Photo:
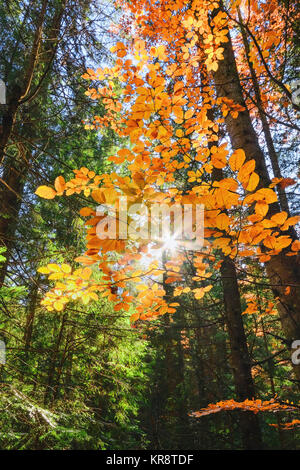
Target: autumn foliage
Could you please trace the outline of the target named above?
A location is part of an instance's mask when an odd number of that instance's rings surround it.
[[[228,31],[235,31],[234,44],[239,77],[244,86],[245,102],[254,121],[259,114],[250,98],[250,83],[247,79],[249,66],[239,27],[242,18],[248,15],[248,2],[236,1],[226,10],[219,2],[209,0],[144,2],[135,0],[131,2],[119,0],[118,4],[125,12],[118,33],[124,40],[118,39],[111,52],[115,60],[113,66],[86,71],[84,77],[91,85],[86,94],[93,100],[100,100],[105,106],[105,116],[95,116],[84,124],[86,129],[100,131],[105,127],[112,128],[123,140],[124,146],[108,158],[115,170],[96,175],[91,167],[74,170],[74,177],[68,181],[58,175],[52,187],[40,185],[35,194],[46,199],[81,194],[88,203],[80,212],[86,227],[86,251],[73,260],[81,267],[52,263],[38,269],[55,283],[41,302],[50,311],[62,311],[69,302],[79,300],[86,304],[104,296],[114,303],[116,311],[134,309],[131,319],[133,327],[167,313],[175,314],[181,295],[188,294],[199,300],[213,289],[215,273],[219,272],[225,259],[230,259],[237,268],[250,260],[260,265],[279,255],[296,258],[300,249],[300,242],[292,236],[292,231],[300,219],[281,209],[274,211],[274,204],[278,202],[278,191],[296,183],[294,178],[272,178],[266,186],[254,159],[241,148],[233,149],[224,133],[225,119],[237,120],[246,108],[225,96],[217,96],[214,75],[224,57],[224,48],[228,42]],[[167,261],[162,265],[159,256],[153,256],[153,250],[161,254],[161,245],[146,239],[100,239],[96,233],[96,226],[103,218],[96,213],[96,205],[111,204],[119,214],[119,197],[126,195],[130,205],[143,202],[147,207],[154,203],[203,204],[205,208],[204,229],[204,244],[201,251],[169,253]],[[284,57],[285,43],[281,33],[284,23],[280,6],[273,0],[258,8],[257,2],[250,0],[251,12],[247,20],[250,45],[249,59],[256,74],[263,77],[261,84],[261,98],[265,111],[279,120],[285,120],[288,107],[292,105],[289,87],[277,82],[278,57]],[[250,398],[245,401],[222,401],[192,414],[197,417],[223,410],[277,411],[291,407],[272,400],[264,402]],[[244,291],[247,308],[243,313],[248,315],[258,312],[255,296]],[[186,259],[193,263],[193,283],[184,274]],[[275,299],[265,305],[261,315],[267,312],[277,315]],[[172,296],[166,294],[166,286],[172,286]],[[267,16],[270,20],[269,26],[263,19]],[[133,285],[138,295],[132,295]],[[285,292],[289,296],[289,284]]]

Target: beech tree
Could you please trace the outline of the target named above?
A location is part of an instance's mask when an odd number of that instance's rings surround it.
[[[197,287],[192,290],[197,300],[214,286],[207,281],[212,274],[211,269],[220,269],[223,281],[225,308],[237,394],[240,401],[254,398],[251,368],[243,326],[241,304],[236,271],[245,258],[255,258],[265,265],[287,340],[291,341],[299,336],[299,267],[296,259],[300,243],[293,228],[299,220],[298,216],[289,217],[288,202],[283,188],[296,181],[282,178],[261,96],[274,90],[284,106],[297,111],[290,89],[278,75],[270,50],[282,51],[287,46],[273,30],[275,23],[277,29],[290,27],[283,21],[284,9],[275,3],[261,8],[267,10],[273,21],[266,22],[260,36],[251,30],[251,21],[243,22],[243,14],[250,14],[253,22],[258,14],[256,5],[249,12],[242,2],[226,7],[221,3],[207,1],[150,3],[138,2],[121,4],[128,13],[123,31],[133,31],[133,39],[129,43],[118,42],[112,50],[118,57],[115,67],[88,71],[84,78],[109,83],[105,87],[89,88],[91,99],[102,99],[108,109],[105,118],[95,117],[90,128],[110,125],[122,136],[130,138],[131,147],[122,149],[110,160],[128,170],[125,177],[116,173],[97,175],[85,167],[75,173],[75,178],[67,183],[59,176],[55,182],[55,188],[39,187],[36,194],[49,199],[82,191],[96,202],[114,204],[119,212],[118,197],[123,194],[130,195],[130,204],[142,200],[146,206],[154,202],[202,203],[205,207],[205,243],[202,251],[194,254],[193,261],[196,273]],[[136,313],[131,316],[133,324],[175,311],[178,303],[166,301],[165,293],[154,280],[151,287],[141,283],[141,277],[167,275],[165,283],[176,283],[174,297],[189,288],[180,272],[185,256],[170,260],[163,268],[154,263],[137,272],[128,260],[137,260],[150,242],[141,238],[133,245],[120,238],[115,240],[99,240],[95,226],[102,220],[91,207],[82,210],[81,215],[93,217],[86,223],[92,226],[87,233],[87,252],[76,260],[84,264],[98,264],[105,275],[100,283],[91,279],[93,269],[86,267],[71,272],[70,266],[49,265],[40,271],[59,281],[54,289],[47,294],[43,302],[47,309],[63,310],[69,299],[81,297],[84,303],[103,295],[116,302],[115,309],[127,309],[133,301],[136,305]],[[255,98],[275,177],[269,174],[267,159],[260,144],[241,83],[242,48],[244,49],[255,91]],[[248,421],[244,427],[245,444],[252,448],[259,448],[259,427],[250,421],[252,414],[246,414]],[[126,289],[117,292],[116,287],[125,288],[132,281],[138,283],[140,293],[135,300]],[[189,186],[176,184],[176,172],[184,172],[194,184]],[[241,57],[236,59],[230,33],[238,27],[242,30],[236,41],[236,48]],[[123,85],[121,98],[116,95],[114,82],[118,75]],[[114,271],[115,253],[119,254],[120,270]],[[259,79],[263,73],[263,92]],[[299,378],[299,368],[295,366],[295,373]],[[230,138],[231,146],[226,142],[226,135]],[[276,8],[276,17],[271,16]]]
[[[73,399],[74,361],[78,355],[81,323],[90,345],[95,341],[92,359],[97,364],[97,352],[108,347],[107,360],[120,354],[121,370],[126,361],[122,340],[128,342],[128,395],[132,398],[131,385],[139,382],[133,351],[137,346],[142,380],[149,382],[149,397],[128,403],[123,396],[123,373],[117,368],[112,394],[118,395],[118,382],[122,383],[120,395],[131,415],[138,414],[140,421],[130,435],[139,434],[141,447],[178,448],[182,446],[260,449],[270,444],[269,433],[276,432],[276,446],[290,447],[283,433],[298,426],[296,397],[300,379],[300,366],[291,359],[294,341],[300,338],[299,240],[297,227],[300,217],[295,210],[295,194],[297,187],[297,167],[292,157],[288,157],[288,172],[282,148],[287,140],[296,141],[299,106],[290,83],[294,79],[296,25],[291,19],[297,12],[296,2],[267,1],[167,0],[117,0],[114,5],[117,20],[109,34],[113,39],[110,58],[99,62],[99,68],[79,69],[86,86],[84,103],[90,102],[89,116],[84,117],[79,103],[72,107],[92,145],[99,146],[102,161],[98,163],[95,149],[68,162],[69,150],[64,148],[54,166],[45,161],[41,166],[47,177],[36,185],[34,201],[47,207],[44,220],[56,214],[50,225],[59,227],[55,242],[40,240],[37,247],[47,255],[33,263],[37,272],[25,315],[24,356],[27,361],[35,340],[33,329],[37,308],[55,323],[54,335],[49,354],[49,365],[43,369],[43,390],[39,395],[45,409],[52,409],[62,398]],[[18,213],[20,208],[17,203],[31,160],[13,140],[19,110],[24,100],[39,97],[43,113],[49,96],[46,84],[57,58],[67,52],[60,44],[61,30],[52,26],[48,2],[42,2],[35,16],[30,59],[22,71],[24,85],[17,99],[9,102],[10,117],[5,125],[2,146],[4,161],[11,146],[26,163],[14,186],[4,175],[3,240],[9,240],[15,229],[8,206]],[[154,208],[159,208],[173,229],[177,222],[174,206],[180,207],[180,216],[185,215],[185,207],[192,207],[194,236],[203,231],[202,244],[198,246],[173,234],[164,239],[152,237]],[[86,406],[104,410],[105,421],[110,414],[109,384],[104,384],[101,397],[95,392],[106,365],[104,358],[100,368],[94,367],[83,375],[91,388],[83,399]],[[82,2],[79,9],[81,15],[66,35],[76,43],[76,33],[85,22],[84,15],[91,2]],[[77,229],[85,227],[85,241],[70,228],[72,216]],[[197,207],[204,207],[201,231],[197,221]],[[65,27],[69,10],[63,9],[60,26]],[[94,338],[91,328],[100,320],[100,331]],[[106,428],[103,446],[109,446],[110,436]],[[60,171],[61,160],[67,160],[68,171]],[[86,139],[76,134],[79,148]],[[276,423],[270,423],[268,417],[276,412]],[[101,423],[101,410],[94,415],[97,423]],[[11,164],[6,163],[7,172],[15,174]],[[61,207],[72,207],[71,212],[65,214]],[[68,237],[74,237],[77,246],[72,246]],[[46,52],[37,59],[39,47]],[[81,358],[82,370],[88,364]],[[283,422],[280,415],[292,417]],[[75,69],[68,65],[67,75]],[[45,85],[38,86],[41,75]],[[117,422],[118,408],[112,418]],[[53,9],[62,8],[56,1]],[[47,48],[56,51],[52,57]],[[109,234],[110,223],[115,233]]]

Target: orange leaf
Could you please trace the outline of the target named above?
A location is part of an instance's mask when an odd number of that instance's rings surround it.
[[[271,219],[273,221],[278,225],[282,225],[286,220],[288,215],[287,212],[283,211],[283,212],[278,213],[272,216]]]
[[[285,188],[291,185],[297,184],[295,183],[297,182],[293,179],[289,177],[285,178],[283,178],[278,184],[280,187],[284,189]]]
[[[253,172],[250,177],[247,185],[246,190],[251,192],[255,190],[259,182],[259,177],[257,173]]]
[[[254,171],[255,167],[255,160],[253,159],[244,164],[240,169],[237,177],[238,179],[241,183],[247,183],[250,177],[250,174]]]
[[[59,193],[62,193],[64,191],[66,184],[64,178],[61,176],[60,176],[55,179],[55,183],[54,183],[56,191]]]
[[[243,149],[237,149],[231,156],[229,159],[229,164],[232,170],[235,171],[239,170],[242,166],[246,158],[245,153]]]
[[[263,217],[267,214],[269,207],[269,205],[267,203],[263,202],[257,202],[255,206],[255,210],[256,214],[261,215]]]
[[[84,207],[82,208],[81,208],[79,212],[81,216],[87,217],[88,216],[96,214],[94,213],[96,212],[92,209],[88,207]]]
[[[218,215],[216,219],[216,226],[221,230],[226,230],[228,227],[230,222],[230,218],[224,213],[222,213]]]
[[[293,250],[291,251],[296,251],[300,250],[300,242],[299,240],[295,240],[292,244],[291,249]]]

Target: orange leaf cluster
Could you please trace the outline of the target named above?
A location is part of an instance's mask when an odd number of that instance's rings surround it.
[[[198,418],[215,413],[222,411],[230,411],[234,410],[251,411],[256,414],[256,413],[264,411],[272,412],[283,411],[288,411],[296,409],[292,404],[282,404],[277,402],[273,399],[267,401],[263,401],[259,399],[247,399],[242,402],[238,402],[232,399],[218,402],[214,404],[209,404],[207,407],[195,412],[190,413],[190,417],[191,416]]]

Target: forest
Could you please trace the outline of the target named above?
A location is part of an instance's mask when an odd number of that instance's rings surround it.
[[[110,451],[175,450],[300,450],[300,206],[299,123],[300,107],[300,9],[297,0],[0,0],[0,450],[93,450]]]

